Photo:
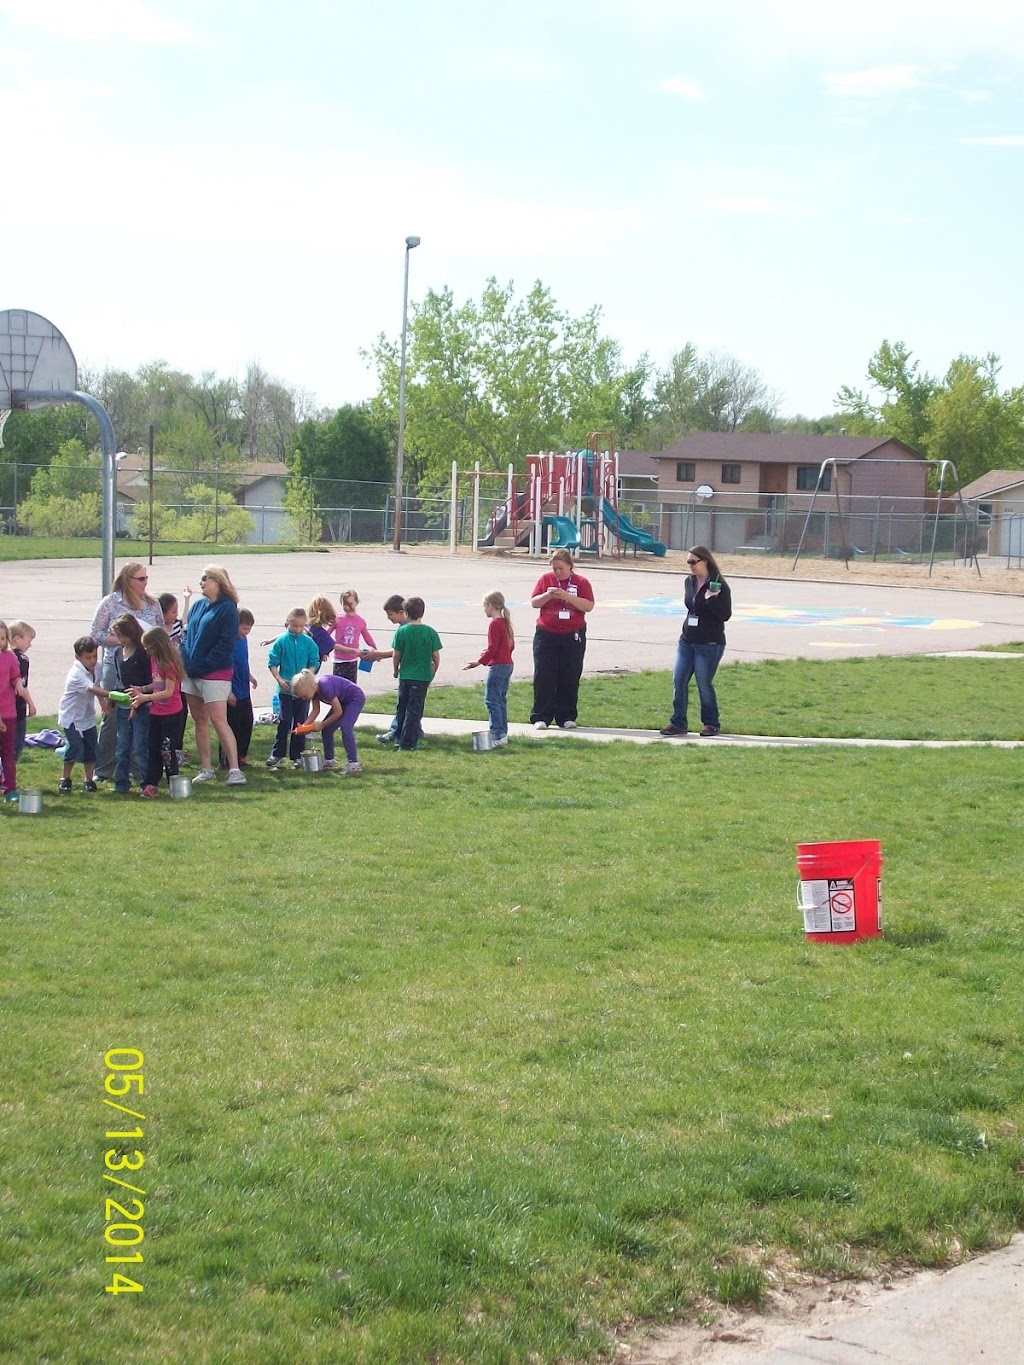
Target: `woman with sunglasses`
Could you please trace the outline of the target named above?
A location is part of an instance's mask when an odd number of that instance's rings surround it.
[[[659,731],[662,736],[682,736],[687,734],[687,706],[689,681],[695,675],[700,701],[702,727],[699,735],[712,738],[720,733],[720,717],[713,679],[725,649],[725,624],[731,617],[731,592],[709,550],[703,546],[696,546],[687,553],[687,564],[691,571],[686,578],[684,588],[685,618],[679,642],[673,680],[674,688],[672,720]]]
[[[163,616],[158,600],[148,594],[148,568],[139,561],[131,561],[125,564],[112,583],[112,591],[99,602],[88,633],[102,646],[100,666],[97,671],[97,684],[106,689],[117,688],[119,684],[117,669],[119,640],[112,630],[113,621],[125,614],[134,616],[144,631],[163,624]],[[96,780],[108,780],[114,773],[116,750],[116,715],[113,710],[105,715],[100,729],[95,774]]]

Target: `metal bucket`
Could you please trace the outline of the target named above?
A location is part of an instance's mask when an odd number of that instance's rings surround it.
[[[324,760],[320,752],[303,752],[300,757],[303,770],[309,773],[319,773],[323,771]]]
[[[192,779],[184,775],[175,775],[170,778],[169,786],[172,799],[179,800],[186,799],[190,797],[192,793]]]
[[[473,749],[478,752],[483,751],[491,751],[494,747],[494,737],[490,731],[482,731],[478,732],[474,732],[472,736]]]
[[[18,794],[18,808],[20,814],[40,814],[43,808],[42,793],[40,789],[22,789]]]

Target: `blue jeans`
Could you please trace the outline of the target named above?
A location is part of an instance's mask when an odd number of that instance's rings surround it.
[[[429,683],[421,680],[400,680],[399,684],[396,716],[399,747],[406,750],[413,750],[421,738],[423,733],[421,724]]]
[[[680,638],[673,678],[674,690],[671,724],[682,729],[687,728],[687,708],[688,688],[691,677],[696,677],[700,703],[702,725],[720,728],[720,719],[717,699],[712,680],[723,655],[725,646],[717,643],[691,644]]]
[[[507,706],[507,693],[513,670],[513,664],[491,664],[488,669],[485,683],[484,700],[488,712],[490,733],[496,738],[507,737],[508,729]]]
[[[141,708],[133,716],[128,708],[118,705],[116,717],[116,751],[114,781],[117,791],[127,791],[130,786],[130,777],[133,773],[141,786],[145,781],[149,764],[149,713],[147,708]]]

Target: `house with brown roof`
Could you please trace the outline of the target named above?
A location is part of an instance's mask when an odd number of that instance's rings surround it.
[[[976,507],[983,520],[988,522],[988,554],[998,557],[1020,558],[1024,552],[1024,471],[990,470],[962,488],[962,499]]]
[[[881,520],[893,545],[916,534],[926,507],[928,466],[922,455],[895,438],[708,432],[691,435],[657,452],[630,452],[631,459],[652,461],[658,469],[657,494],[663,513],[662,539],[676,549],[700,541],[721,552],[740,549],[785,551],[795,547],[806,527],[805,548],[813,553],[842,545],[853,546],[876,539]],[[813,498],[812,524],[806,525]]]

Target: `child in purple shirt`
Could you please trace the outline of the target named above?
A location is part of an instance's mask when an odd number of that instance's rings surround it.
[[[363,690],[344,677],[331,674],[318,677],[308,668],[292,677],[291,694],[296,698],[310,701],[311,707],[306,724],[314,732],[322,732],[326,769],[335,769],[334,746],[335,731],[340,729],[347,760],[345,771],[350,774],[363,772],[358,758],[354,727],[365,701]],[[318,720],[321,704],[327,705],[328,713],[322,720]]]

